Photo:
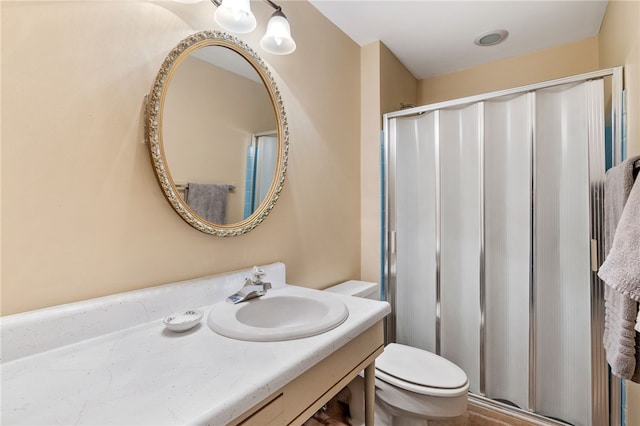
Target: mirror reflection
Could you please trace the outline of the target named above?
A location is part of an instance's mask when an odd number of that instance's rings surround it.
[[[166,162],[180,197],[197,215],[210,222],[223,225],[240,222],[250,217],[264,201],[273,186],[278,160],[278,144],[277,119],[270,95],[259,74],[244,57],[228,47],[207,45],[193,51],[181,61],[174,71],[167,89],[163,111],[162,130]]]
[[[245,43],[230,35],[215,31],[201,31],[181,40],[169,53],[163,62],[154,81],[150,94],[145,99],[145,136],[158,183],[166,198],[178,215],[191,226],[204,233],[225,237],[241,235],[254,229],[262,223],[276,204],[282,191],[288,165],[288,127],[284,105],[273,76],[261,58]]]

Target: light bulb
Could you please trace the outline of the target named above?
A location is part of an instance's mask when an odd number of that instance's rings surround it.
[[[290,32],[290,26],[284,14],[279,10],[277,10],[270,19],[268,23],[266,32],[260,43],[261,47],[267,52],[280,55],[285,55],[293,52],[296,48],[296,43],[292,38]]]

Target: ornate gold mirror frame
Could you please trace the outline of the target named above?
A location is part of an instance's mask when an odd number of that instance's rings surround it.
[[[247,45],[233,36],[215,31],[202,31],[185,38],[174,47],[163,62],[153,84],[151,92],[146,98],[145,137],[149,150],[156,177],[165,196],[176,212],[191,226],[204,233],[224,237],[240,235],[250,231],[259,225],[272,210],[280,195],[284,183],[288,162],[289,137],[285,109],[277,86],[268,68],[259,56]],[[269,192],[261,203],[250,216],[239,222],[228,224],[212,223],[200,216],[188,205],[180,194],[170,172],[165,154],[162,126],[164,105],[170,81],[175,71],[182,61],[196,50],[208,46],[220,46],[230,49],[243,57],[259,74],[270,96],[276,118],[278,138],[278,151],[276,168]]]

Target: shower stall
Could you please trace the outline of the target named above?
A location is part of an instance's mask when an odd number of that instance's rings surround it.
[[[606,155],[612,155],[614,163],[620,160],[622,69],[615,68],[513,89],[399,111],[384,115],[385,168],[384,296],[394,307],[387,323],[387,340],[425,349],[451,360],[467,372],[472,400],[526,418],[577,425],[609,425],[609,377],[601,343],[604,313],[602,285],[595,273],[603,257],[603,189]],[[612,149],[605,149],[605,128],[612,133]]]

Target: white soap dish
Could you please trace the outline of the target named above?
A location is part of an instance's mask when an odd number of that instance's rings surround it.
[[[199,323],[203,316],[203,312],[200,310],[188,310],[186,311],[177,312],[166,317],[163,322],[168,329],[175,332],[183,332],[188,330],[194,327]]]

